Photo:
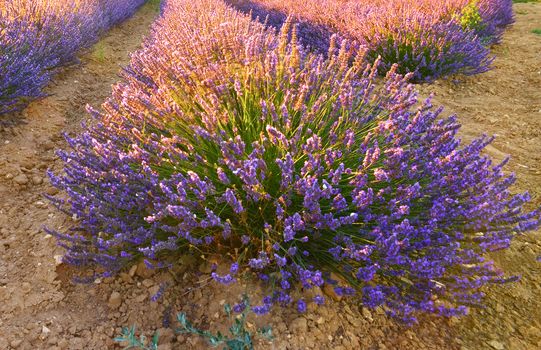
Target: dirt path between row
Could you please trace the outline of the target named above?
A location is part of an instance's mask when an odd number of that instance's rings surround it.
[[[183,257],[181,265],[170,273],[154,273],[139,265],[115,278],[99,280],[90,285],[75,285],[70,282],[73,271],[57,261],[62,252],[42,229],[44,225],[56,228],[69,227],[73,221],[57,211],[43,199],[42,193],[55,193],[45,176],[46,168],[60,169],[61,165],[53,153],[56,149],[66,147],[60,133],[64,130],[75,133],[80,122],[86,120],[85,105],[99,106],[110,93],[110,85],[118,80],[118,67],[127,64],[130,52],[136,50],[155,15],[151,6],[145,6],[131,19],[113,30],[89,52],[82,57],[82,65],[69,68],[57,76],[49,88],[50,97],[34,103],[23,113],[27,123],[0,131],[0,304],[0,349],[112,349],[118,347],[111,339],[120,332],[120,327],[135,325],[148,336],[159,327],[161,349],[207,349],[199,338],[173,335],[174,313],[182,311],[204,328],[227,330],[221,314],[224,302],[234,302],[242,291],[258,289],[248,281],[227,289],[209,281],[207,265],[195,265],[194,257]],[[475,350],[482,349],[541,349],[541,264],[534,260],[541,251],[540,232],[517,238],[509,250],[493,255],[498,264],[510,274],[520,274],[523,278],[517,283],[488,288],[486,309],[473,309],[466,318],[449,320],[430,316],[422,317],[418,325],[408,329],[377,310],[358,308],[344,301],[337,301],[316,309],[310,306],[308,314],[298,315],[295,311],[277,309],[267,317],[251,321],[249,327],[270,323],[276,336],[273,345],[261,341],[255,349],[446,349]],[[532,29],[541,27],[541,4],[519,4],[515,6],[517,23],[505,33],[502,44],[493,49],[497,57],[492,71],[475,77],[463,78],[458,85],[449,80],[419,87],[422,93],[436,92],[435,103],[447,106],[446,113],[457,112],[463,126],[462,134],[467,141],[484,132],[499,136],[487,151],[498,160],[509,154],[513,157],[508,169],[517,173],[517,190],[529,190],[533,196],[532,205],[541,205],[541,37],[532,33]],[[157,292],[163,282],[168,282],[170,286],[158,302],[150,302],[149,297]]]

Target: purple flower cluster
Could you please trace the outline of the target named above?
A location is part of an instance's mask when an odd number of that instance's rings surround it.
[[[512,6],[514,2],[511,0],[481,0],[476,3],[479,9],[479,13],[482,19],[482,26],[476,33],[482,38],[486,38],[487,43],[497,43],[506,27],[514,22],[514,18]]]
[[[131,17],[137,9],[148,0],[97,0],[98,3],[101,8],[102,20],[105,25],[103,25],[101,30],[105,30]],[[97,1],[95,0],[91,0],[92,1]]]
[[[344,1],[324,0],[290,1],[274,0],[227,0],[236,8],[277,28],[282,26],[289,13],[299,22],[299,36],[303,44],[321,53],[326,53],[333,32],[350,40],[360,51],[366,51],[366,58],[371,62],[381,56],[380,73],[387,73],[395,63],[399,65],[398,72],[403,74],[414,73],[412,78],[417,81],[431,81],[439,77],[457,73],[469,75],[483,72],[489,69],[492,59],[489,55],[489,49],[484,45],[497,41],[504,27],[512,22],[512,0],[506,0],[420,0],[416,1],[404,0],[350,0]],[[465,26],[463,17],[471,15],[472,10],[479,18],[475,26]]]
[[[346,42],[339,44],[333,36],[327,56],[307,52],[297,41],[298,33],[289,20],[278,34],[218,0],[169,0],[151,35],[123,73],[124,81],[115,87],[102,112],[91,111],[96,121],[79,135],[68,139],[70,150],[59,153],[65,164],[64,174],[51,174],[52,183],[67,194],[65,199],[53,199],[60,209],[81,219],[70,232],[50,231],[67,250],[63,261],[110,275],[140,259],[159,267],[173,263],[172,252],[195,252],[234,263],[226,275],[214,272],[211,277],[226,285],[249,273],[267,286],[268,293],[253,312],[266,313],[275,304],[306,310],[308,302],[324,304],[323,288],[330,286],[337,294],[352,297],[370,307],[382,306],[391,314],[411,322],[419,311],[448,315],[464,314],[466,306],[481,302],[480,288],[490,282],[503,281],[502,273],[483,253],[508,247],[513,236],[539,226],[541,211],[523,212],[528,194],[512,195],[513,176],[508,176],[481,151],[492,141],[485,136],[465,146],[455,137],[459,128],[455,117],[440,118],[441,108],[432,108],[430,100],[420,101],[408,78],[396,73],[396,66],[391,67],[384,80],[376,83],[378,63],[371,65]],[[300,290],[313,290],[310,300],[299,294]]]
[[[95,42],[100,34],[111,26],[133,13],[145,0],[78,0],[70,1],[56,0],[52,1],[0,0],[0,115],[22,109],[31,100],[43,96],[42,89],[50,80],[55,68],[74,61],[78,50]]]

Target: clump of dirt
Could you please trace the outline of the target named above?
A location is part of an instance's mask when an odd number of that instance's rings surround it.
[[[58,212],[42,197],[43,193],[56,194],[45,175],[45,169],[60,170],[61,165],[53,151],[65,147],[61,131],[77,132],[79,123],[87,118],[84,108],[87,103],[97,106],[110,94],[110,85],[118,80],[119,66],[128,64],[129,52],[136,50],[156,14],[151,6],[145,6],[131,19],[112,31],[91,50],[82,56],[82,65],[64,70],[49,87],[50,96],[34,103],[23,112],[26,123],[0,130],[0,233],[0,347],[11,349],[106,349],[121,348],[112,339],[120,333],[122,326],[135,326],[149,337],[157,329],[160,334],[160,349],[207,349],[206,343],[197,337],[174,334],[176,312],[182,311],[201,328],[225,331],[228,325],[223,316],[223,304],[237,302],[244,291],[257,294],[260,287],[247,280],[226,289],[211,280],[209,266],[190,256],[181,257],[182,265],[168,272],[150,271],[140,264],[114,278],[100,279],[89,285],[78,285],[70,282],[77,271],[60,263],[62,251],[42,229],[44,225],[59,229],[73,226],[72,219]],[[541,299],[541,265],[534,260],[541,251],[538,232],[517,239],[510,249],[493,255],[498,265],[510,274],[519,274],[523,278],[516,283],[495,286],[487,289],[487,306],[483,309],[472,309],[468,317],[446,319],[430,316],[421,317],[419,324],[409,328],[388,317],[379,309],[371,310],[353,305],[344,300],[334,300],[321,307],[309,305],[307,313],[300,315],[294,310],[276,308],[268,317],[250,318],[249,328],[271,324],[275,337],[274,342],[260,341],[256,349],[455,349],[466,350],[489,349],[541,349],[541,310],[536,307]],[[496,58],[493,71],[470,78],[458,77],[461,81],[444,80],[419,86],[422,96],[435,91],[435,104],[445,104],[447,113],[457,113],[463,126],[462,134],[467,141],[484,132],[499,136],[487,151],[496,159],[502,159],[508,154],[513,157],[508,168],[518,174],[517,190],[529,190],[533,196],[532,205],[541,204],[541,37],[530,32],[541,23],[541,4],[516,4],[517,23],[505,33],[502,43],[494,48]],[[163,296],[156,302],[149,301],[164,285],[168,285]]]

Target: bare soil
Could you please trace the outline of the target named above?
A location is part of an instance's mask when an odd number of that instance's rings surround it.
[[[119,67],[128,64],[129,53],[137,49],[156,14],[150,6],[145,6],[131,19],[113,30],[91,50],[81,55],[82,64],[66,69],[58,75],[48,89],[49,97],[33,103],[22,113],[25,123],[0,129],[0,294],[0,349],[112,349],[121,347],[111,339],[120,333],[121,327],[135,325],[148,336],[159,328],[161,349],[204,349],[209,347],[199,338],[173,334],[174,315],[181,311],[202,328],[226,330],[227,322],[223,319],[222,304],[235,302],[243,290],[258,291],[259,287],[247,281],[226,289],[210,280],[208,266],[187,255],[174,271],[155,273],[139,265],[115,278],[103,279],[89,285],[75,285],[70,280],[77,272],[59,262],[62,251],[43,230],[43,225],[59,229],[73,225],[72,219],[58,212],[42,197],[43,193],[55,194],[45,174],[46,169],[61,170],[61,165],[54,153],[56,149],[65,147],[61,131],[76,132],[80,122],[86,120],[85,105],[99,106],[110,93],[110,87],[118,78]],[[276,309],[270,316],[251,320],[249,327],[271,323],[275,336],[274,343],[258,342],[256,349],[496,349],[541,349],[541,264],[534,259],[541,253],[540,231],[517,238],[510,249],[494,254],[493,258],[507,273],[522,275],[520,282],[487,287],[486,309],[472,309],[470,315],[460,319],[422,316],[418,325],[408,328],[384,315],[380,310],[368,310],[338,299],[316,309],[310,304],[307,314],[299,315],[292,310]],[[517,174],[516,191],[528,190],[532,195],[532,207],[541,204],[541,36],[531,33],[532,29],[541,27],[541,4],[517,4],[515,8],[517,23],[505,33],[502,43],[493,49],[496,58],[493,71],[470,78],[460,77],[419,86],[422,96],[435,92],[435,102],[446,106],[446,114],[457,113],[463,126],[462,133],[465,142],[483,133],[496,134],[498,139],[486,151],[498,161],[511,154],[509,169]],[[155,303],[148,300],[164,282],[169,284],[164,296]]]

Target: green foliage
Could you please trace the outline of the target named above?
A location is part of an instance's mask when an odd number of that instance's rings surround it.
[[[113,341],[120,342],[124,342],[128,344],[124,349],[132,349],[153,350],[157,350],[158,348],[159,333],[157,331],[149,342],[147,342],[147,338],[142,334],[139,338],[135,335],[136,331],[135,326],[130,327],[124,327],[120,336],[116,337]]]
[[[541,35],[541,28],[536,28],[532,30],[532,33],[539,35]]]
[[[242,311],[238,316],[234,314],[230,305],[226,304],[224,307],[225,312],[229,320],[233,322],[229,330],[230,335],[226,336],[219,331],[214,333],[196,328],[187,319],[185,313],[178,313],[177,319],[181,327],[175,331],[180,334],[194,334],[203,337],[213,347],[224,345],[223,350],[254,350],[253,340],[256,335],[269,340],[272,340],[272,329],[269,325],[258,329],[254,335],[246,328],[246,318],[251,311],[249,299],[245,294],[240,305],[244,305]],[[114,339],[114,341],[127,343],[125,349],[158,350],[159,335],[157,331],[149,342],[144,335],[137,337],[135,326],[123,328],[121,335]]]
[[[481,32],[484,29],[485,25],[481,16],[477,0],[474,0],[469,2],[467,6],[464,7],[459,16],[458,20],[460,24],[464,29],[468,30],[472,30],[477,32]]]
[[[224,345],[223,350],[253,350],[253,335],[246,328],[246,317],[251,310],[248,297],[244,295],[243,300],[245,307],[241,314],[236,317],[232,312],[231,306],[227,304],[223,307],[228,318],[233,321],[233,325],[229,329],[230,337],[224,336],[219,330],[216,334],[196,328],[186,319],[186,315],[183,313],[179,313],[177,318],[182,327],[179,331],[179,333],[186,333],[195,334],[205,338],[212,347],[216,347],[220,345]],[[267,326],[257,330],[256,334],[267,339],[272,339],[272,331],[271,327]]]
[[[107,59],[105,44],[102,43],[104,42],[99,42],[95,45],[94,46],[93,51],[91,55],[94,60],[100,63],[104,63],[108,60]]]
[[[148,4],[157,12],[161,11],[160,10],[160,8],[161,0],[148,0]]]

